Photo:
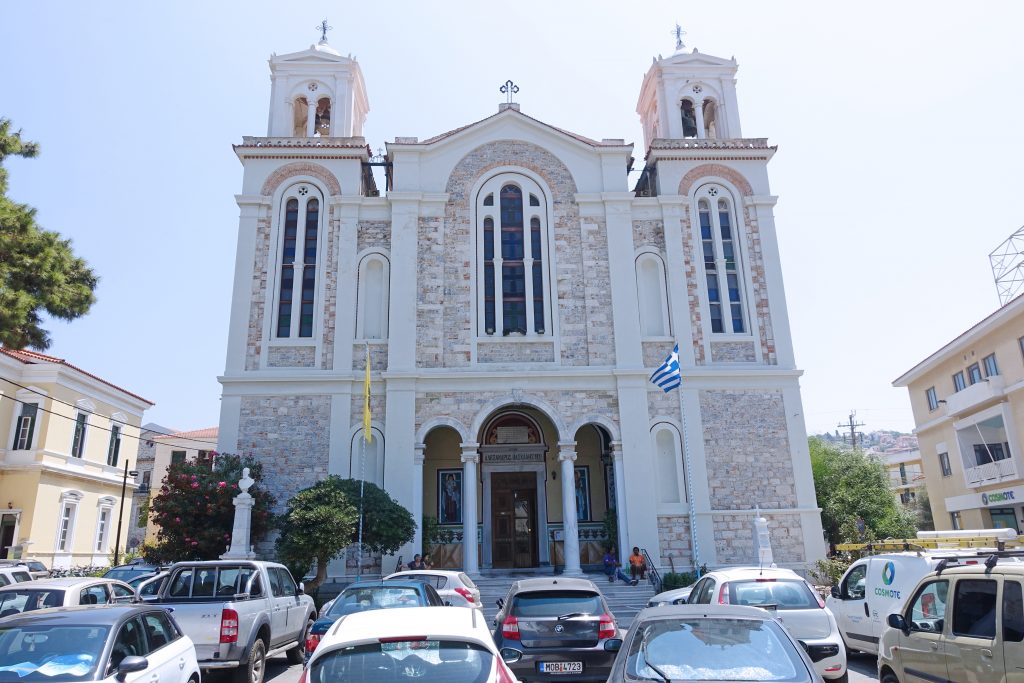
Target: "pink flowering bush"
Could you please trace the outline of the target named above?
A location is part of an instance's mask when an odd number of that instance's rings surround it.
[[[162,563],[184,560],[216,560],[230,544],[234,515],[232,500],[239,492],[237,482],[241,477],[243,467],[250,467],[250,475],[256,482],[248,491],[255,499],[252,521],[252,543],[257,542],[265,536],[270,525],[273,498],[262,485],[262,466],[252,458],[226,454],[215,454],[214,460],[195,460],[171,465],[150,507],[150,517],[159,527],[156,545],[148,547],[145,557],[148,561]]]

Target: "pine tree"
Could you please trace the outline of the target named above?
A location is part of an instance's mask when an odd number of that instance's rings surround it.
[[[38,144],[22,140],[21,130],[11,133],[12,125],[10,119],[0,118],[0,345],[18,349],[28,346],[44,351],[50,344],[49,334],[42,326],[42,313],[64,320],[72,320],[86,314],[95,300],[94,292],[98,278],[83,259],[73,253],[70,240],[62,239],[58,233],[41,229],[35,222],[36,210],[28,205],[16,203],[7,197],[8,175],[2,165],[8,156],[35,157],[39,151]]]

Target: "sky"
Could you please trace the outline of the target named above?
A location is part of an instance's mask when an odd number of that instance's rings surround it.
[[[1000,306],[987,255],[1024,223],[1020,202],[1024,56],[1019,29],[1024,23],[1024,2],[763,2],[728,0],[702,3],[522,0],[516,3],[267,1],[81,2],[4,2],[5,37],[0,43],[0,113],[43,149],[36,160],[8,159],[11,198],[37,207],[39,224],[66,236],[102,277],[91,313],[71,323],[50,320],[51,352],[155,402],[143,420],[182,430],[217,425],[238,221],[242,169],[230,146],[244,135],[266,135],[269,97],[268,56],[306,49],[319,38],[315,25],[327,17],[332,47],[359,58],[372,106],[363,132],[374,150],[398,136],[430,137],[495,113],[504,81],[515,80],[523,113],[592,138],[626,138],[641,168],[645,151],[635,106],[643,76],[655,56],[674,53],[673,25],[681,23],[687,48],[738,61],[738,110],[745,137],[765,137],[780,149],[769,166],[789,312],[809,432],[832,431],[854,409],[865,430],[913,428],[907,390],[892,388],[891,381]]]

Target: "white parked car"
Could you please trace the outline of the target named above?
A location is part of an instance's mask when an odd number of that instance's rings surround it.
[[[408,570],[387,575],[384,580],[398,579],[409,580],[420,580],[435,588],[442,599],[454,606],[483,608],[479,589],[465,572],[444,570]]]
[[[19,566],[8,566],[6,567],[0,567],[0,586],[4,586],[13,584],[27,582],[33,579],[25,567]]]
[[[103,681],[107,683],[200,683],[200,673],[193,644],[165,610],[148,606],[124,605],[70,607],[36,610],[0,621],[0,681]]]
[[[52,607],[83,605],[98,605],[118,603],[132,603],[135,598],[135,591],[126,583],[111,579],[80,577],[68,577],[25,582],[0,587],[0,619],[25,612]]]
[[[475,609],[461,610],[444,607],[420,607],[401,611],[400,615],[393,610],[374,610],[347,615],[339,619],[324,636],[309,662],[301,680],[305,683],[378,683],[382,681],[418,680],[433,683],[518,683],[518,679],[501,659],[482,613]]]
[[[846,649],[835,618],[823,600],[808,582],[790,569],[748,567],[725,569],[708,573],[695,584],[688,600],[688,604],[745,605],[766,609],[782,623],[793,637],[801,642],[819,674],[827,681],[838,681],[844,683],[848,680]]]

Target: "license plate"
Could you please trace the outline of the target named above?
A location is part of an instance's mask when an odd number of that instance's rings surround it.
[[[583,662],[539,662],[539,669],[541,673],[560,674],[582,674],[583,670]]]

